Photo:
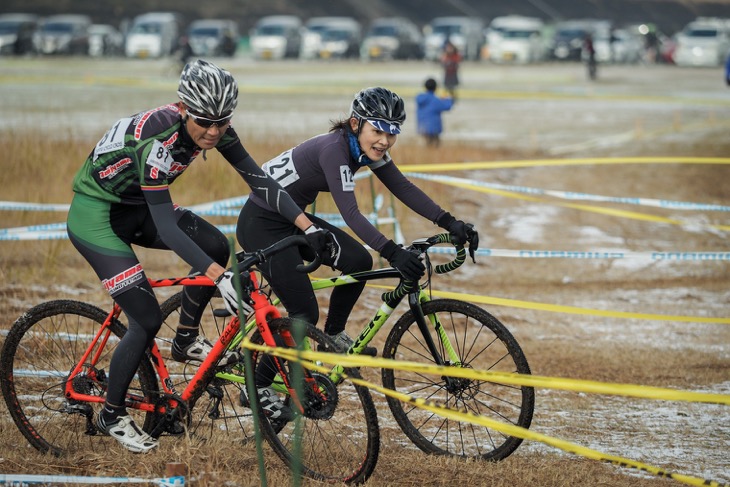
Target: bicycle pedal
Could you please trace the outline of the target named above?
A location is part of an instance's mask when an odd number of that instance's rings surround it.
[[[251,405],[246,393],[243,389],[240,391],[239,400],[239,404],[243,407],[250,408]]]
[[[221,309],[215,309],[213,310],[213,314],[215,317],[224,318],[231,316],[231,314],[228,310],[224,308],[219,308]]]

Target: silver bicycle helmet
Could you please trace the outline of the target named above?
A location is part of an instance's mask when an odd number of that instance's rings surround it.
[[[362,120],[366,120],[378,129],[392,134],[396,134],[400,133],[400,125],[406,120],[406,115],[403,100],[395,93],[385,88],[379,87],[372,87],[362,90],[356,94],[352,104],[352,116]]]
[[[213,119],[223,118],[229,116],[237,106],[238,90],[237,83],[229,72],[205,60],[196,60],[187,64],[182,71],[177,92],[180,99],[195,114]]]

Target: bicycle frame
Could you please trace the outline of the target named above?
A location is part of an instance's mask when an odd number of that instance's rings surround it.
[[[441,365],[461,366],[460,359],[437,316],[424,316],[422,309],[423,303],[430,301],[431,297],[425,290],[428,283],[414,287],[414,283],[404,282],[399,271],[393,268],[383,268],[330,278],[312,279],[312,286],[315,291],[365,282],[391,278],[397,278],[401,280],[395,291],[383,293],[381,297],[382,303],[374,315],[355,339],[347,353],[356,355],[361,353],[392,315],[405,296],[408,296],[408,303],[435,363]],[[436,266],[436,273],[444,273],[455,269],[463,263],[465,256],[463,248],[457,254],[456,265]],[[328,377],[337,384],[342,378],[344,367],[338,364],[333,367]],[[233,346],[238,346],[248,332],[255,324],[253,320],[249,321],[233,342]],[[444,358],[436,346],[429,330],[429,325],[435,330],[447,356]],[[236,375],[219,373],[219,377],[231,380]],[[428,254],[424,251],[427,266],[431,266]],[[273,388],[284,391],[280,384],[275,383]],[[277,305],[281,302],[276,297],[271,304]],[[416,242],[424,247],[427,240]],[[454,379],[446,377],[447,383]]]
[[[170,405],[176,408],[178,399],[191,404],[198,399],[211,379],[216,373],[215,366],[239,332],[240,324],[238,317],[232,317],[228,322],[213,346],[212,351],[201,364],[183,391],[178,395],[157,344],[154,341],[149,351],[153,365],[160,380],[163,395],[174,398]],[[65,395],[67,399],[80,402],[104,402],[105,397],[79,393],[73,390],[73,380],[82,370],[95,371],[94,367],[98,362],[111,334],[110,324],[120,316],[121,312],[119,305],[115,302],[112,309],[104,323],[91,341],[85,352],[67,379],[65,389]],[[258,288],[258,282],[254,272],[249,272],[252,283],[255,290],[250,295],[255,313],[250,323],[257,325],[265,343],[270,346],[276,346],[273,336],[267,325],[267,320],[280,317],[280,312]],[[212,280],[204,276],[190,276],[181,278],[149,279],[149,283],[153,288],[177,286],[215,286]],[[166,412],[165,407],[161,408],[156,405],[153,398],[145,398],[128,392],[125,407],[151,412]],[[233,374],[227,374],[226,378],[244,383],[243,377]],[[282,334],[289,346],[294,346],[293,337]],[[250,332],[252,327],[248,326],[245,331]]]

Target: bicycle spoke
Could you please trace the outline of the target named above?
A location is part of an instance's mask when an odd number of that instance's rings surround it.
[[[383,369],[383,385],[416,398],[435,402],[456,410],[463,410],[508,424],[529,427],[534,407],[534,392],[532,388],[508,386],[475,379],[441,377],[408,371]],[[529,367],[519,346],[507,329],[492,316],[479,307],[455,300],[439,299],[422,304],[424,315],[433,323],[439,323],[456,356],[455,367],[504,372],[529,373]],[[508,457],[522,441],[481,425],[444,418],[434,413],[388,397],[388,403],[400,427],[417,446],[426,452],[497,460]],[[398,360],[434,363],[434,359],[428,351],[413,314],[409,311],[399,319],[388,337],[385,347],[386,357]],[[444,360],[451,361],[446,345],[435,332],[435,343]]]
[[[348,379],[336,385],[325,375],[314,373],[312,377],[324,393],[324,403],[321,395],[314,396],[312,390],[308,400],[306,385],[304,391],[305,412],[301,413],[297,411],[295,420],[284,424],[268,418],[261,412],[262,429],[268,442],[281,458],[291,466],[295,464],[294,452],[299,451],[302,474],[318,480],[357,483],[365,482],[375,467],[379,449],[379,433],[375,407],[367,389],[354,386]],[[330,339],[321,331],[309,326],[305,331],[312,349],[332,352],[335,348]],[[284,319],[270,321],[269,326],[275,335],[289,329],[291,321]],[[351,377],[360,378],[356,369],[346,369],[346,373]],[[262,342],[260,335],[254,334],[254,342]],[[257,360],[262,360],[265,355],[259,353]],[[293,401],[289,398],[285,402],[292,406]],[[299,450],[295,448],[300,441]],[[297,431],[297,422],[301,423]]]
[[[85,434],[102,403],[78,403],[66,398],[65,391],[67,378],[93,337],[107,317],[107,313],[87,303],[65,300],[58,300],[41,304],[31,309],[14,323],[5,341],[2,357],[2,376],[12,378],[2,382],[2,392],[11,415],[16,425],[32,446],[41,451],[59,455],[84,449],[90,441],[104,441],[101,436],[90,436]],[[112,352],[125,330],[121,323],[114,321],[109,328],[116,337],[108,341],[97,365],[92,369],[83,368],[71,383],[74,390],[80,394],[102,396],[107,386],[101,382]],[[130,388],[150,397],[156,397],[157,385],[150,363],[144,360]],[[146,414],[140,424],[149,429],[153,420],[152,415]]]

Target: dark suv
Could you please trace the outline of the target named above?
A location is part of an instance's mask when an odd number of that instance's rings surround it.
[[[365,60],[384,59],[421,59],[423,55],[422,45],[423,41],[421,32],[415,24],[406,18],[394,17],[377,19],[373,21],[362,43],[360,50],[361,59]]]
[[[233,20],[215,19],[204,19],[195,21],[190,25],[187,31],[187,40],[194,55],[202,57],[209,56],[226,56],[231,57],[235,55],[239,40],[239,35],[238,26]]]
[[[66,14],[53,16],[46,18],[34,35],[34,44],[36,51],[42,54],[67,54],[88,55],[89,49],[89,29],[91,25],[91,21],[90,17],[83,15]]]
[[[19,55],[30,53],[33,51],[33,35],[37,27],[38,17],[32,14],[4,14],[0,16],[0,53]]]
[[[563,61],[580,61],[581,59],[584,41],[588,33],[592,33],[590,25],[584,22],[574,21],[567,21],[557,25],[550,49],[552,59]]]

